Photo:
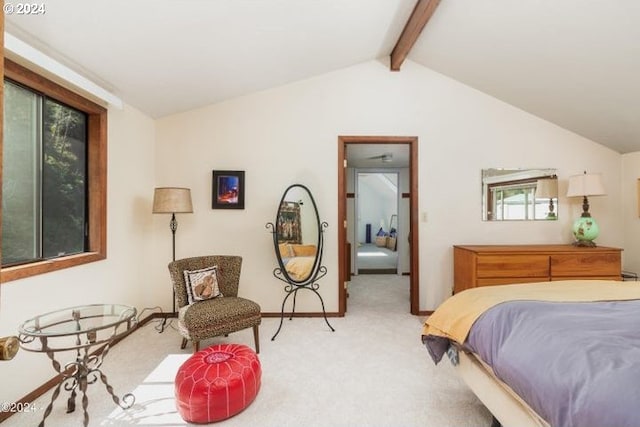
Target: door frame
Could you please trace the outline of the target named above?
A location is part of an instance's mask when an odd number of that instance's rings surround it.
[[[407,144],[409,148],[409,237],[410,252],[409,256],[410,274],[410,314],[419,315],[419,273],[418,198],[418,137],[404,136],[342,136],[338,137],[338,224],[342,224],[338,229],[338,276],[339,316],[344,316],[347,308],[347,291],[345,254],[347,237],[347,229],[346,202],[347,198],[346,185],[346,145],[367,144]]]

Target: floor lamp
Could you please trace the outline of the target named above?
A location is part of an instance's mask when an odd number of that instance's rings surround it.
[[[172,216],[169,224],[172,235],[172,260],[175,261],[175,237],[178,224],[175,215],[177,213],[193,213],[190,189],[186,188],[170,187],[160,187],[154,189],[153,210],[154,214],[162,213],[166,214],[170,213]],[[172,307],[173,311],[173,318],[176,313],[175,290],[173,289],[173,303]]]

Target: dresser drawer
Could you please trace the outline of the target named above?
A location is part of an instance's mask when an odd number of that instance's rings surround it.
[[[506,278],[510,277],[531,278],[540,278],[545,281],[549,274],[549,255],[510,255],[506,254],[502,255],[478,256],[477,261],[477,278]]]
[[[520,277],[513,277],[491,278],[477,278],[477,286],[492,286],[499,285],[518,284],[550,281],[551,277],[545,276],[543,277],[530,277],[526,278]]]
[[[556,277],[579,277],[602,276],[620,276],[621,266],[621,258],[620,253],[583,253],[581,254],[564,254],[551,256],[551,276]]]
[[[556,281],[579,280],[583,281],[588,280],[601,280],[618,281],[622,281],[622,277],[620,275],[614,276],[586,276],[578,276],[574,277],[570,276],[557,276],[551,279],[551,281]]]

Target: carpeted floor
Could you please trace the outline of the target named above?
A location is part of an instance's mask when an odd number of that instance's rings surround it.
[[[287,320],[275,341],[270,340],[280,319],[264,318],[261,328],[262,387],[256,399],[245,411],[216,425],[223,427],[242,426],[367,426],[474,427],[491,425],[490,414],[463,383],[446,360],[435,367],[420,341],[422,319],[408,314],[409,302],[408,278],[394,275],[354,276],[351,284],[348,312],[345,318],[329,318],[336,331],[332,333],[321,318],[296,318]],[[106,359],[103,368],[116,394],[134,392],[136,404],[126,411],[117,408],[100,383],[90,385],[88,390],[90,426],[186,426],[175,410],[173,395],[173,378],[178,365],[189,355],[189,351],[179,349],[180,337],[172,327],[159,335],[153,324],[148,324],[113,348]],[[61,392],[47,421],[46,426],[82,426],[80,398],[75,413],[65,414],[66,392]],[[36,412],[13,415],[2,426],[37,426],[51,397],[51,390],[35,402]],[[238,342],[253,347],[251,330],[204,342],[203,346],[220,342]]]
[[[359,273],[363,274],[375,274],[378,270],[387,273],[394,273],[397,271],[398,259],[398,252],[389,250],[385,247],[379,247],[373,244],[363,244],[357,247],[357,258],[356,263]]]

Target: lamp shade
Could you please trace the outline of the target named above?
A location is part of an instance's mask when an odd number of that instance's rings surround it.
[[[190,189],[186,188],[170,187],[160,187],[154,189],[153,209],[152,213],[192,213],[193,211]]]
[[[571,176],[569,178],[569,182],[567,194],[567,197],[597,196],[606,194],[605,192],[601,174],[588,174],[585,172],[584,174]]]
[[[558,197],[558,182],[557,178],[547,178],[543,179],[539,179],[536,184],[536,188],[535,195],[536,198],[546,199],[547,198],[552,199]]]

